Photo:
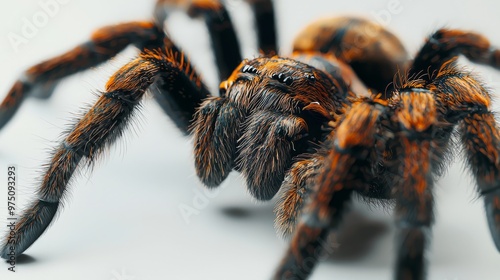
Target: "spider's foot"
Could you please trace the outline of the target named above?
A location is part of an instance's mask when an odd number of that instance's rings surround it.
[[[0,108],[0,129],[4,127],[12,118],[15,113],[15,111],[10,109],[11,108]]]
[[[8,232],[2,243],[2,247],[0,250],[0,257],[8,260],[12,257],[16,257],[23,253],[26,249],[32,245],[45,230],[51,222],[57,211],[59,203],[54,203],[42,201],[39,200],[26,211],[23,216],[15,221],[9,221]]]
[[[59,81],[55,81],[51,82],[42,84],[39,84],[32,86],[29,96],[31,96],[35,98],[45,100],[51,97],[52,95],[59,83]]]
[[[486,213],[491,234],[498,251],[500,252],[500,186],[491,191],[484,193],[484,197],[485,203]]]

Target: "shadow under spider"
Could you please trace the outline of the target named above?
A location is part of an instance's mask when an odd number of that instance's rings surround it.
[[[29,264],[33,263],[37,261],[38,260],[29,255],[25,254],[20,254],[22,255],[17,256],[16,261],[16,265],[19,264]],[[9,262],[8,260],[4,260],[6,261],[4,262],[8,264]]]
[[[332,248],[327,260],[334,262],[349,262],[358,260],[366,256],[383,235],[389,232],[390,225],[386,222],[374,219],[360,211],[355,210],[351,210],[344,215],[342,224],[336,232],[331,235],[328,239],[331,244]],[[254,208],[235,206],[221,207],[221,213],[230,218],[239,220],[248,219],[252,217],[265,215],[274,218],[272,209],[267,209],[264,211],[260,208]]]
[[[339,229],[329,238],[332,242],[334,247],[327,259],[335,262],[354,261],[365,257],[373,248],[383,235],[389,232],[390,226],[388,223],[380,220],[376,220],[358,211],[353,210],[345,214],[343,221]]]

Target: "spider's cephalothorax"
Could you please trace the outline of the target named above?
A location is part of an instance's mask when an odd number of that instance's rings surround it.
[[[277,193],[294,156],[310,151],[310,143],[318,143],[322,136],[322,125],[331,120],[329,112],[338,113],[347,105],[347,88],[337,88],[331,76],[310,66],[293,60],[276,57],[245,61],[237,68],[228,81],[222,83],[222,96],[210,98],[203,102],[196,115],[194,124],[195,158],[197,174],[207,186],[217,186],[224,180],[232,169],[236,167],[247,179],[248,190],[258,199],[269,200]]]
[[[111,77],[99,99],[68,131],[60,144],[54,150],[37,192],[37,199],[26,209],[15,228],[15,238],[5,238],[0,256],[19,255],[35,242],[53,220],[75,171],[81,166],[90,165],[124,130],[147,90],[151,90],[156,101],[182,132],[193,134],[196,172],[207,187],[217,187],[234,168],[245,176],[250,193],[259,200],[268,200],[278,195],[276,226],[281,234],[291,236],[290,246],[273,279],[306,279],[316,264],[324,238],[338,227],[347,204],[355,192],[367,199],[394,200],[398,237],[395,279],[425,279],[425,250],[433,221],[433,183],[443,171],[452,152],[460,147],[453,145],[452,134],[457,130],[470,170],[476,179],[478,191],[484,200],[487,219],[495,245],[500,251],[500,132],[490,108],[490,94],[472,74],[458,69],[455,60],[460,54],[474,62],[500,68],[500,51],[492,47],[486,38],[476,33],[457,30],[440,29],[431,35],[413,60],[409,60],[407,52],[396,37],[379,25],[362,19],[345,17],[320,20],[306,28],[295,41],[293,53],[287,58],[276,56],[277,51],[273,3],[268,0],[249,0],[256,18],[259,47],[264,56],[251,60],[242,60],[234,29],[226,9],[217,0],[158,0],[153,21],[124,23],[98,30],[89,41],[63,55],[41,63],[27,70],[14,85],[0,107],[0,126],[6,125],[27,96],[48,98],[61,79],[99,64],[111,58],[129,45],[135,45],[141,53]],[[202,17],[208,26],[221,81],[219,96],[212,96],[184,54],[165,34],[163,22],[173,10],[183,10],[193,17]],[[399,69],[403,74],[399,84],[391,83]]]

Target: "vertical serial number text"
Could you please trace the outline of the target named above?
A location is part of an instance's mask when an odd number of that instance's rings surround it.
[[[7,225],[8,230],[9,228],[8,244],[11,246],[7,246],[8,251],[7,253],[9,257],[8,261],[7,261],[10,265],[8,269],[9,271],[14,272],[16,271],[16,257],[15,252],[16,230],[17,217],[16,212],[16,196],[17,192],[16,177],[16,166],[9,166],[7,170],[7,208],[8,212]]]

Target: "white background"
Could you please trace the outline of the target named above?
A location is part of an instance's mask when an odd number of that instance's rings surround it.
[[[273,228],[273,203],[254,203],[238,174],[232,174],[219,193],[213,193],[206,206],[186,224],[179,211],[179,205],[193,206],[193,200],[203,188],[196,177],[193,166],[190,139],[182,136],[149,97],[145,102],[141,117],[91,174],[87,172],[73,183],[65,206],[54,225],[27,251],[15,273],[7,272],[7,263],[0,263],[0,279],[138,279],[268,279],[282,256],[287,244],[277,237]],[[50,148],[55,146],[61,132],[82,106],[95,100],[95,93],[100,91],[109,76],[136,53],[131,49],[109,63],[65,80],[49,101],[27,100],[11,123],[0,132],[0,201],[0,222],[6,223],[6,173],[8,164],[17,164],[19,181],[18,198],[25,204],[36,188],[42,164],[47,162]],[[22,71],[35,63],[63,52],[87,39],[93,30],[101,26],[125,21],[149,19],[155,1],[111,0],[70,0],[16,52],[8,38],[11,31],[20,35],[24,17],[29,20],[42,10],[37,1],[3,1],[0,8],[0,96],[4,95]],[[429,254],[429,280],[496,279],[500,278],[500,255],[495,248],[488,231],[481,200],[477,200],[471,178],[466,173],[459,159],[436,185],[437,219]],[[476,30],[488,36],[496,46],[500,46],[500,4],[496,1],[421,1],[399,0],[400,12],[387,19],[388,27],[400,37],[413,55],[430,32],[443,26]],[[363,229],[363,234],[376,236],[359,257],[353,260],[340,257],[322,262],[311,279],[391,279],[395,248],[393,244],[394,231],[390,214],[375,208],[371,214],[385,230],[380,235],[373,228]],[[363,15],[374,20],[389,7],[390,0],[372,1],[281,0],[276,2],[280,40],[283,55],[288,54],[294,35],[310,21],[321,16],[348,14]],[[172,35],[191,57],[212,90],[218,83],[206,33],[202,24],[179,15],[167,23]],[[229,8],[243,40],[245,57],[255,57],[255,41],[252,30],[252,19],[248,6],[237,0],[232,0]],[[499,94],[500,73],[464,61],[492,88],[495,97]],[[341,248],[348,250],[350,245],[341,243]],[[356,205],[362,211],[367,209]]]

